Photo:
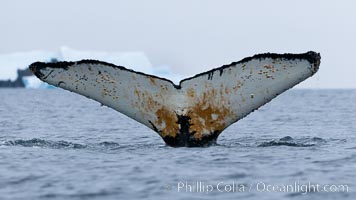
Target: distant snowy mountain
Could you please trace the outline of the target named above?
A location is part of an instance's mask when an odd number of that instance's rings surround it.
[[[58,52],[39,51],[21,52],[0,55],[0,87],[15,87],[38,88],[50,88],[52,87],[33,76],[26,71],[31,63],[38,61],[44,62],[67,61],[76,61],[84,59],[91,59],[103,61],[134,70],[163,77],[171,80],[177,83],[181,78],[181,76],[172,72],[169,67],[153,67],[146,55],[142,52],[114,52],[92,51],[86,51],[76,50],[66,47],[61,47]],[[24,73],[19,73],[19,71],[24,71]]]

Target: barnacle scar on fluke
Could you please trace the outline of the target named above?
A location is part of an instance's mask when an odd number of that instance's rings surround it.
[[[31,71],[40,79],[50,84],[82,95],[97,101],[120,112],[152,129],[159,134],[168,145],[176,147],[181,146],[204,146],[215,143],[220,133],[226,128],[290,88],[316,73],[320,64],[320,54],[311,51],[303,54],[276,54],[272,53],[260,54],[205,72],[183,80],[177,85],[166,79],[138,72],[108,63],[94,60],[84,60],[76,62],[67,62],[47,63],[37,62],[30,65]]]

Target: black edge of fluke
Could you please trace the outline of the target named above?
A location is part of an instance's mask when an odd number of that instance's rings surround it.
[[[305,59],[313,65],[313,74],[317,72],[320,64],[320,60],[321,58],[320,53],[317,53],[313,51],[309,51],[305,53],[296,54],[288,53],[283,54],[273,53],[269,53],[257,54],[253,56],[249,57],[246,57],[239,61],[230,63],[231,64],[224,65],[220,67],[211,69],[211,70],[201,73],[195,75],[191,77],[181,80],[179,84],[180,85],[185,81],[186,81],[205,75],[212,76],[209,74],[212,74],[217,71],[219,71],[220,76],[221,75],[223,70],[226,68],[239,64],[248,62],[254,59],[261,59],[265,58],[280,59],[292,60],[299,59]]]
[[[244,58],[242,60],[226,65],[216,68],[210,70],[202,73],[197,74],[191,77],[181,80],[178,85],[174,84],[171,80],[157,76],[143,73],[144,72],[138,72],[131,69],[128,69],[122,66],[118,66],[111,63],[95,60],[83,60],[75,62],[61,61],[63,62],[53,62],[49,63],[39,62],[32,63],[29,67],[32,72],[39,78],[43,77],[45,75],[39,71],[42,69],[48,67],[53,68],[61,68],[66,70],[69,67],[76,64],[100,64],[116,68],[134,73],[141,75],[158,79],[166,81],[170,83],[177,89],[181,89],[181,84],[186,81],[196,78],[203,75],[213,76],[209,74],[216,72],[214,71],[219,71],[220,76],[224,69],[229,67],[256,59],[268,58],[277,59],[277,58],[291,60],[300,59],[304,59],[309,61],[313,66],[312,70],[314,75],[318,71],[321,57],[320,54],[313,51],[307,51],[309,52],[299,54],[295,54],[287,53],[283,54],[271,53],[257,54],[253,56]]]
[[[135,71],[131,69],[128,69],[122,66],[120,66],[102,61],[96,60],[85,59],[78,61],[74,62],[70,61],[52,62],[51,63],[39,62],[32,63],[29,67],[32,72],[39,78],[40,78],[40,80],[43,75],[40,71],[40,70],[48,67],[51,68],[61,68],[65,70],[66,70],[71,66],[77,64],[100,64],[126,71],[145,76],[163,80],[171,83],[176,89],[180,89],[180,85],[178,85],[174,84],[171,80],[157,76],[148,74],[141,72]]]
[[[40,62],[34,62],[36,63],[32,63],[29,67],[30,70],[37,78],[42,79],[40,78],[44,76],[44,74],[40,72],[40,69],[36,66],[40,66],[41,64],[45,64]]]

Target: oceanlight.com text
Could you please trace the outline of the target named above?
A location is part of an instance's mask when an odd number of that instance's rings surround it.
[[[196,193],[226,192],[249,192],[268,193],[272,192],[291,193],[298,193],[302,194],[315,193],[347,193],[350,189],[348,184],[323,184],[308,182],[302,183],[298,181],[286,184],[275,184],[261,181],[254,183],[247,184],[243,183],[231,182],[224,182],[224,181],[213,183],[209,183],[202,181],[196,181],[190,182],[186,181],[178,182],[176,186],[177,192]]]

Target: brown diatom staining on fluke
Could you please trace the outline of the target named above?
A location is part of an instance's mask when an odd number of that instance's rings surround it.
[[[137,99],[132,105],[136,105],[136,110],[137,108],[140,112],[142,114],[151,112],[159,107],[160,107],[160,103],[157,103],[162,100],[162,96],[160,95],[153,97],[152,98],[152,94],[141,90],[140,91],[139,87],[135,86],[134,93]]]
[[[233,89],[235,93],[236,95],[236,93],[243,85],[243,83],[239,80],[235,83],[237,83],[234,87],[233,85]]]
[[[270,69],[275,68],[269,64],[265,64],[264,67],[266,69]]]
[[[160,134],[163,138],[168,136],[172,138],[175,138],[179,132],[180,128],[179,124],[178,123],[178,119],[176,114],[164,106],[163,107],[157,110],[155,114],[156,114],[157,117],[156,126],[161,127]]]
[[[160,85],[161,91],[163,92],[167,92],[168,90],[168,89],[167,85]]]
[[[275,71],[279,71],[277,70],[276,70],[274,65],[268,64],[264,64],[262,69],[258,70],[257,74],[261,75],[267,79],[275,79],[273,75],[274,75]]]
[[[226,95],[227,95],[231,92],[229,88],[227,87],[225,87],[225,91],[224,89]]]
[[[220,103],[223,102],[230,102],[224,96],[225,92],[228,92],[226,87],[221,87],[217,90],[213,89],[198,95],[194,89],[192,88],[187,89],[185,97],[188,97],[189,104],[190,106],[182,108],[185,112],[178,114],[179,112],[168,108],[165,106],[161,106],[155,113],[157,120],[150,123],[162,137],[167,139],[166,141],[172,141],[171,145],[184,145],[193,146],[202,143],[209,138],[216,138],[219,133],[226,127],[226,118],[231,118],[233,114],[231,110]]]
[[[190,133],[194,134],[194,138],[198,140],[202,139],[203,135],[207,135],[212,133],[216,131],[220,132],[225,128],[226,124],[224,120],[227,117],[231,114],[230,110],[225,108],[221,108],[210,105],[206,107],[202,107],[202,106],[198,104],[193,107],[190,108],[190,113],[189,111],[188,116],[190,119],[190,125],[189,129]]]
[[[187,94],[188,97],[193,98],[195,97],[195,90],[193,88],[189,88],[191,89],[188,89]]]
[[[198,97],[193,96],[195,98],[191,100],[193,106],[189,107],[187,115],[189,118],[189,133],[194,134],[194,138],[198,140],[202,139],[203,136],[211,134],[215,132],[221,132],[226,126],[225,118],[232,116],[232,111],[223,106],[224,102],[229,102],[225,98],[223,93],[227,89],[222,86],[218,93],[215,89],[213,89],[205,92]],[[192,93],[191,90],[188,90],[188,93]],[[188,95],[191,97],[193,95]]]
[[[153,77],[149,77],[150,83],[152,86],[156,85],[156,82],[154,78]]]

